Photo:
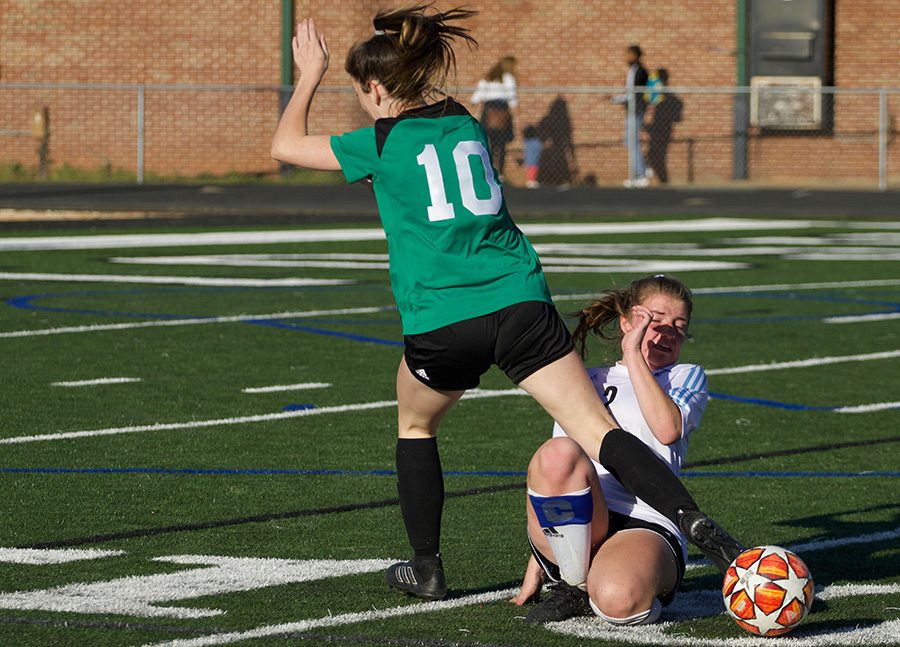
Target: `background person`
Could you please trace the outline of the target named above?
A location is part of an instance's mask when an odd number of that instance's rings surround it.
[[[471,98],[473,104],[482,104],[480,123],[486,132],[490,143],[491,154],[496,168],[502,179],[504,173],[507,144],[514,139],[514,127],[511,109],[517,107],[517,84],[515,76],[516,59],[512,56],[505,56],[498,61],[479,82]]]
[[[654,105],[652,121],[645,127],[649,137],[647,156],[647,161],[660,183],[666,184],[669,180],[667,161],[669,147],[672,141],[675,123],[682,121],[684,104],[680,97],[671,92],[659,93],[659,101]],[[661,68],[656,72],[661,85],[665,86],[669,85],[669,75],[667,69]]]
[[[641,62],[642,51],[639,45],[633,44],[625,49],[625,61],[628,66],[625,85],[626,93],[612,98],[613,102],[623,104],[626,110],[625,129],[625,145],[630,159],[629,176],[624,182],[624,186],[630,188],[641,188],[649,186],[650,179],[648,175],[641,148],[640,135],[646,109],[646,102],[643,91],[639,92],[632,92],[633,88],[646,86],[649,78],[648,72]],[[634,96],[635,108],[633,117],[629,109],[628,102],[630,95]]]
[[[684,574],[687,543],[679,527],[622,488],[621,483],[590,457],[555,423],[552,438],[540,447],[529,464],[527,505],[528,535],[533,553],[516,604],[524,604],[538,592],[543,574],[553,583],[550,595],[526,616],[528,622],[549,622],[591,612],[616,625],[651,624],[659,617],[661,608],[671,602]],[[593,384],[622,428],[648,446],[677,475],[684,463],[689,435],[698,427],[708,400],[707,381],[702,367],[679,363],[680,350],[687,335],[692,309],[692,294],[682,282],[659,274],[637,280],[625,288],[607,290],[581,312],[575,338],[583,353],[587,336],[592,334],[620,342],[621,359],[613,365],[588,370]],[[572,518],[563,519],[560,510],[573,510]]]
[[[526,175],[526,188],[537,188],[539,185],[538,179],[541,155],[544,146],[542,141],[539,136],[537,128],[534,125],[526,127],[523,131],[523,149],[524,157],[523,161]]]

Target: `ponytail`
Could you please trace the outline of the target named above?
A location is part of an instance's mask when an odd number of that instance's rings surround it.
[[[619,325],[619,318],[628,315],[633,307],[641,303],[650,295],[656,293],[666,294],[682,301],[687,307],[689,317],[693,306],[692,294],[685,284],[677,279],[663,275],[642,277],[623,288],[614,288],[603,291],[597,298],[579,312],[572,314],[579,320],[573,335],[576,346],[583,358],[587,357],[586,344],[590,334],[605,340],[620,340],[623,334]]]
[[[347,73],[368,92],[367,82],[378,80],[391,96],[405,103],[414,103],[444,92],[449,78],[456,73],[456,59],[452,44],[455,38],[463,39],[470,47],[477,47],[477,43],[467,28],[449,23],[473,17],[477,12],[460,8],[451,9],[444,12],[427,12],[432,8],[432,4],[421,4],[401,9],[379,11],[373,21],[375,35],[354,45],[348,54],[345,65]]]

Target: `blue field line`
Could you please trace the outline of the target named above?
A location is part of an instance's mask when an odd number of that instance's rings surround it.
[[[401,347],[405,345],[403,341],[392,340],[332,330],[317,328],[301,325],[288,323],[283,320],[245,320],[243,323],[297,331],[345,339],[352,341],[377,344],[391,346],[397,346]]]
[[[250,288],[238,287],[204,287],[183,286],[179,287],[133,288],[114,290],[88,290],[63,293],[57,292],[28,295],[8,298],[4,301],[9,306],[22,309],[55,313],[132,318],[158,319],[193,318],[213,318],[213,315],[200,315],[134,312],[52,306],[45,306],[34,303],[36,299],[88,296],[137,295],[148,293],[187,292],[207,292],[242,291]],[[876,306],[890,308],[864,313],[842,313],[799,315],[772,315],[711,318],[696,318],[694,324],[724,324],[763,323],[819,320],[823,318],[900,312],[900,301],[878,300],[832,294],[801,294],[790,292],[768,292],[760,290],[752,292],[731,292],[706,295],[715,297],[754,298],[764,297],[773,299]],[[353,341],[399,346],[401,342],[359,335],[336,333],[326,329],[306,327],[272,326],[307,333],[338,337]],[[351,289],[363,289],[368,286],[324,286],[292,287],[273,286],[265,288],[251,288],[258,290],[345,291]],[[341,320],[329,321],[326,325],[350,323],[365,323]]]
[[[1,467],[0,473],[20,474],[136,474],[206,476],[396,476],[396,471],[388,469],[360,470],[332,469],[270,469],[186,468],[122,467],[88,467],[84,468],[64,467]],[[831,478],[888,477],[900,477],[900,472],[892,471],[872,471],[856,472],[836,471],[832,472],[822,471],[688,471],[681,473],[682,477],[764,477],[787,478],[808,477]],[[443,472],[447,477],[526,477],[527,471],[505,470],[477,470],[471,471],[452,470]]]
[[[729,394],[714,392],[709,392],[710,398],[715,399],[731,401],[788,410],[803,411],[833,411],[842,408],[839,406],[817,406],[783,402],[760,398],[747,397]]]

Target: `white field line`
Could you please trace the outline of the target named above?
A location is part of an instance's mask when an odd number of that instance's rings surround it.
[[[395,310],[394,306],[379,306],[326,310],[304,311],[291,311],[275,313],[235,315],[212,317],[144,321],[110,324],[97,324],[77,326],[0,332],[0,338],[12,338],[119,330],[142,328],[196,325],[239,322],[246,321],[309,318],[324,316],[358,314],[370,314]]]
[[[786,255],[785,258],[789,260],[820,261],[858,261],[867,262],[900,261],[900,252],[892,251],[891,248],[872,248],[869,250],[855,250],[854,248],[844,249],[837,248],[832,252],[810,252],[791,254]]]
[[[77,387],[101,385],[118,384],[142,382],[142,378],[128,377],[112,377],[108,378],[102,378],[85,380],[69,381],[64,381],[51,383],[51,386],[60,387]]]
[[[274,625],[265,625],[252,629],[156,643],[151,647],[201,647],[231,643],[246,640],[307,631],[317,628],[340,626],[413,614],[436,612],[470,605],[487,603],[507,598],[519,592],[514,588],[491,592],[440,602],[411,604],[387,609],[343,614],[321,618]],[[893,540],[900,537],[900,528],[888,531],[798,544],[788,547],[792,551],[800,553],[834,549],[844,546]],[[898,584],[847,584],[827,586],[817,592],[817,597],[824,600],[863,595],[885,595],[897,593],[900,588]],[[698,591],[680,594],[675,600],[676,612],[686,618],[709,615],[711,604],[722,600],[719,592]],[[735,644],[734,640],[709,640],[707,644],[724,646],[737,645],[771,645],[770,641],[745,643],[746,637]],[[634,635],[630,627],[628,631],[617,632],[615,636]],[[671,626],[671,622],[656,626],[661,629]],[[688,566],[694,568],[703,565],[693,562]],[[675,636],[660,634],[664,640]],[[589,624],[603,627],[602,623],[593,622]],[[688,640],[677,643],[688,645],[692,643]],[[630,641],[639,643],[643,640]]]
[[[706,375],[723,375],[747,373],[796,368],[802,368],[850,362],[873,361],[900,357],[900,350],[888,351],[864,354],[824,357],[801,360],[748,365],[728,368],[706,369]]]
[[[826,539],[819,539],[790,545],[785,547],[790,551],[799,554],[828,550],[845,546],[893,540],[900,538],[900,527],[891,530],[859,535]],[[709,561],[705,559],[689,561],[686,565],[688,571],[711,565]]]
[[[17,281],[66,282],[93,283],[113,283],[163,285],[182,285],[228,287],[293,287],[347,285],[355,281],[334,279],[288,278],[264,279],[179,276],[125,275],[99,274],[26,273],[0,273],[0,280]]]
[[[810,246],[833,245],[860,245],[891,246],[900,245],[900,233],[884,231],[886,232],[841,233],[816,236],[762,236],[727,238],[720,241],[725,244],[760,245],[773,245],[780,246],[789,245]]]
[[[248,424],[329,414],[390,408],[397,406],[396,399],[363,403],[359,403],[245,416],[171,423],[161,423],[80,431],[11,437],[0,439],[0,444],[17,444],[136,433],[192,429]],[[525,391],[517,388],[498,390],[483,390],[477,389],[470,391],[463,396],[463,400],[526,395]]]
[[[822,319],[823,322],[829,324],[867,323],[868,322],[900,319],[900,312],[892,312],[890,313],[876,313],[865,315],[858,315],[836,316],[829,317]]]
[[[709,294],[725,294],[733,292],[743,293],[752,292],[766,292],[838,288],[875,287],[890,287],[900,285],[900,279],[884,279],[880,280],[869,280],[813,283],[748,285],[727,287],[720,287],[698,288],[692,290],[694,295]],[[565,301],[589,299],[596,298],[597,292],[560,295],[554,295],[554,301]]]
[[[594,257],[554,256],[545,255],[541,259],[546,273],[600,273],[623,272],[678,272],[708,270],[728,270],[745,269],[750,266],[745,263],[703,260],[680,260],[666,259],[652,260],[630,259],[611,259]],[[258,255],[247,255],[247,257],[229,256],[163,257],[158,261],[152,257],[122,258],[110,259],[114,262],[155,265],[197,265],[221,267],[269,267],[292,268],[346,269],[373,271],[383,271],[389,269],[389,263],[385,261],[334,259],[303,259],[269,258]]]
[[[613,273],[647,273],[728,270],[748,269],[751,265],[744,263],[720,261],[654,260],[624,259],[612,261],[602,261],[595,264],[590,263],[578,264],[559,264],[573,260],[568,258],[554,258],[545,257],[541,259],[544,273],[588,273],[592,274]]]
[[[834,409],[838,413],[864,413],[895,409],[900,408],[900,401],[896,401],[892,402],[884,402],[861,405],[847,406]]]
[[[124,555],[126,551],[120,550],[78,549],[38,549],[16,548],[0,548],[0,562],[35,565],[54,564],[61,564],[75,561],[88,560]]]
[[[195,638],[183,639],[154,643],[152,647],[198,647],[231,643],[245,640],[303,632],[319,628],[332,627],[404,616],[438,612],[473,605],[490,603],[515,595],[519,589],[512,588],[466,596],[455,599],[433,602],[413,603],[398,607],[344,614],[281,624],[263,626],[250,630],[208,635]]]
[[[14,237],[0,238],[0,251],[118,249],[188,246],[275,244],[289,243],[348,242],[384,240],[385,234],[381,228],[349,228],[345,229],[330,229],[154,234],[98,235],[41,237]],[[900,229],[900,224],[885,222],[830,221],[720,218],[699,218],[687,220],[576,224],[547,223],[522,225],[521,229],[529,236],[557,236],[678,232],[709,232],[799,230],[815,228],[878,229]]]
[[[242,393],[253,394],[270,393],[292,391],[322,389],[329,388],[333,385],[329,383],[311,382],[309,383],[301,383],[286,385],[276,385],[264,387],[249,387],[241,390]]]
[[[283,266],[270,264],[284,263],[288,264],[294,261],[307,261],[311,260],[326,261],[358,261],[385,262],[389,261],[389,254],[330,253],[289,254],[214,254],[162,256],[113,257],[108,259],[110,263],[124,264],[155,265],[242,266],[259,267],[274,266]]]

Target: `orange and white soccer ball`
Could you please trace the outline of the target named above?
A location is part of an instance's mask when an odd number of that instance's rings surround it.
[[[790,632],[802,622],[812,606],[814,595],[814,583],[808,568],[797,555],[781,547],[768,545],[746,550],[733,561],[726,573],[722,589],[726,611],[742,628],[753,634],[761,636],[777,636]]]

